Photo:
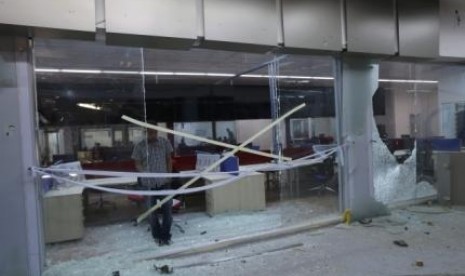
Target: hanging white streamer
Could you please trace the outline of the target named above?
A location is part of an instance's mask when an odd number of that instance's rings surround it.
[[[339,151],[341,147],[337,146],[336,147],[310,155],[301,158],[293,161],[277,163],[275,164],[272,163],[254,166],[250,169],[242,170],[234,172],[222,172],[230,175],[238,173],[239,175],[234,177],[230,177],[216,183],[200,187],[177,190],[157,190],[153,191],[135,190],[119,189],[100,186],[78,181],[55,175],[52,173],[70,173],[94,175],[128,177],[178,177],[182,176],[189,177],[201,175],[203,176],[214,175],[221,175],[217,172],[213,173],[149,173],[125,172],[105,171],[85,170],[57,169],[32,167],[32,171],[41,175],[47,175],[59,181],[66,182],[85,187],[111,193],[130,195],[153,196],[160,196],[186,194],[199,192],[227,185],[235,182],[257,171],[265,172],[268,171],[278,171],[291,169],[303,166],[313,165],[322,161],[334,153]],[[311,158],[315,156],[320,156],[316,158]]]
[[[282,170],[314,164],[328,157],[338,150],[338,146],[335,147],[291,161],[276,163],[266,163],[262,165],[254,167],[256,169],[244,169],[236,171],[220,172],[209,172],[205,173],[201,172],[169,173],[155,173],[133,172],[103,171],[105,170],[79,170],[71,169],[49,168],[32,167],[33,172],[40,172],[44,174],[48,173],[52,174],[54,173],[84,175],[104,176],[123,177],[135,177],[158,178],[187,178],[199,176],[210,176],[237,173],[241,173],[253,171],[265,171]],[[312,158],[316,156],[319,158]]]
[[[70,169],[48,168],[41,168],[33,167],[33,171],[40,171],[46,173],[56,173],[69,174],[84,175],[103,176],[126,177],[135,177],[158,178],[187,178],[194,177],[199,175],[204,176],[219,175],[232,173],[240,171],[216,172],[203,173],[192,171],[193,172],[171,173],[155,173],[133,172],[105,171],[106,170],[78,170]]]
[[[179,189],[155,190],[150,191],[146,190],[137,190],[119,189],[113,188],[90,184],[84,182],[76,181],[62,177],[54,175],[49,175],[54,179],[89,188],[106,192],[127,195],[155,196],[162,196],[184,194],[194,193],[203,191],[227,185],[237,181],[251,174],[251,172],[247,173],[243,173],[239,175],[234,177],[230,177],[224,180],[208,185],[200,187],[191,188],[180,190]],[[43,172],[38,171],[39,174],[43,174]]]

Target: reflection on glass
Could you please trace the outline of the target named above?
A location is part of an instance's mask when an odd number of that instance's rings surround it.
[[[279,81],[278,93],[280,114],[283,114],[298,104],[306,103],[305,108],[287,120],[281,129],[282,153],[286,157],[299,158],[306,157],[320,151],[324,146],[336,143],[336,120],[333,81],[329,79],[325,80],[309,80],[301,79]],[[335,214],[338,210],[338,161],[335,154],[324,157],[321,161],[314,164],[280,172],[268,173],[267,194],[270,202],[276,206],[280,212],[283,223],[304,223],[320,217]],[[316,76],[331,76],[331,59],[322,57],[295,56],[293,55],[281,62],[279,74],[286,75],[288,70],[300,65],[304,69],[301,74]]]

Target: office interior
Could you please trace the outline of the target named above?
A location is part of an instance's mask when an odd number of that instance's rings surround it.
[[[250,148],[297,159],[315,153],[315,145],[337,145],[337,123],[334,93],[333,56],[288,55],[276,61],[276,55],[200,49],[186,51],[109,46],[96,42],[42,39],[35,41],[34,55],[37,92],[37,109],[39,116],[39,148],[41,165],[45,167],[78,162],[79,169],[135,172],[131,157],[133,146],[145,136],[145,129],[122,121],[121,116],[125,115],[171,129],[234,145],[238,145],[271,122],[274,116],[278,117],[301,102],[307,103],[305,109],[285,120],[275,131],[271,131],[253,141]],[[256,204],[248,207],[224,207],[227,195],[237,201],[245,194],[229,191],[224,195],[206,192],[177,196],[174,211],[173,240],[175,244],[199,245],[217,240],[268,231],[341,214],[337,154],[333,154],[323,163],[282,171],[262,172],[252,181],[261,188],[246,191]],[[375,171],[375,177],[384,178],[389,169],[401,167],[417,170],[417,179],[405,179],[405,175],[394,176],[392,181],[402,180],[411,183],[409,187],[397,187],[408,198],[399,198],[398,191],[385,192],[386,185],[396,188],[395,183],[379,183],[377,199],[387,203],[425,196],[434,196],[435,180],[432,151],[425,150],[425,140],[449,141],[439,134],[438,85],[437,80],[445,65],[404,62],[381,61],[378,85],[372,97],[373,133],[382,149],[374,148],[373,155],[382,159],[391,158],[392,163],[382,163],[383,170]],[[46,252],[50,265],[58,267],[85,254],[84,263],[104,250],[117,250],[129,246],[126,241],[106,242],[131,230],[131,239],[139,240],[129,247],[136,249],[148,243],[145,223],[135,227],[131,221],[146,209],[143,196],[125,196],[85,189],[77,194],[83,201],[54,202],[56,191],[72,190],[75,186],[46,179],[43,183]],[[222,154],[226,148],[160,132],[161,136],[167,137],[173,146],[173,170],[180,173],[197,169],[199,154]],[[76,232],[53,222],[53,216],[59,216],[55,209],[82,208],[83,212],[67,222]],[[272,162],[270,158],[239,152],[236,156],[241,166]],[[178,189],[186,179],[172,179],[172,186]],[[116,188],[135,189],[135,183],[126,183]],[[99,245],[89,247],[86,241],[100,239]],[[277,83],[275,98],[270,85],[273,78]],[[416,191],[416,182],[423,184],[421,192]],[[208,179],[195,184],[206,186]],[[216,205],[210,202],[215,197]],[[269,68],[274,63],[274,71]]]
[[[324,56],[306,56],[290,55],[276,62],[279,72],[273,76],[268,64],[275,59],[275,55],[199,49],[184,51],[109,46],[94,42],[45,39],[35,41],[35,67],[39,121],[39,147],[42,166],[59,166],[77,162],[80,169],[136,172],[131,155],[135,144],[145,137],[145,129],[122,120],[120,116],[125,115],[178,131],[238,146],[273,120],[271,109],[276,108],[278,117],[302,102],[307,103],[307,107],[283,122],[275,132],[269,131],[247,146],[258,151],[277,154],[295,159],[314,154],[314,145],[332,145],[336,143],[336,130],[332,68],[332,58]],[[200,244],[217,239],[255,233],[300,223],[338,213],[338,169],[335,154],[325,163],[283,171],[258,172],[250,184],[258,188],[238,192],[224,190],[225,195],[210,195],[206,192],[177,196],[174,210],[173,243],[181,245],[187,241]],[[74,250],[102,228],[111,228],[118,232],[121,225],[131,225],[131,221],[145,210],[145,198],[141,196],[123,196],[83,189],[83,215],[75,220],[78,234],[53,223],[45,226],[45,238],[51,262],[57,264],[56,256],[68,255],[71,260],[79,251]],[[173,146],[172,164],[174,172],[198,170],[199,154],[221,155],[227,148],[160,132],[160,136],[168,137]],[[56,196],[48,197],[57,190],[75,189],[73,185],[61,185],[46,178],[44,216],[52,209],[64,209],[53,202]],[[236,156],[241,167],[272,162],[271,158],[240,152]],[[277,98],[270,95],[270,80],[275,77]],[[172,179],[172,188],[179,188],[187,179]],[[248,200],[256,203],[248,207],[239,202],[250,192]],[[145,222],[134,230],[145,236],[146,226]],[[133,182],[117,188],[136,189]],[[67,245],[56,245],[70,240],[78,240]],[[227,196],[236,202],[228,207]],[[195,185],[205,185],[208,180]],[[300,79],[301,75],[312,77]],[[72,251],[76,254],[65,254]]]
[[[450,0],[430,1],[384,1],[378,6],[369,1],[310,1],[257,1],[255,6],[246,1],[231,2],[204,0],[205,6],[154,1],[158,8],[144,9],[144,5],[127,3],[98,1],[81,4],[91,9],[59,9],[50,26],[33,20],[46,18],[40,8],[30,21],[22,21],[26,16],[12,12],[13,18],[0,10],[0,23],[1,115],[8,119],[0,140],[8,160],[1,168],[7,182],[21,185],[2,185],[2,194],[12,194],[3,200],[2,215],[11,222],[1,231],[6,239],[4,248],[20,248],[18,262],[12,265],[4,258],[5,269],[51,274],[82,273],[109,274],[117,267],[140,267],[144,259],[174,251],[213,247],[217,244],[236,244],[257,237],[306,229],[325,220],[333,224],[384,215],[392,208],[429,201],[445,206],[465,204],[462,175],[464,134],[463,67],[459,16],[451,23],[445,12],[457,14],[464,5]],[[146,210],[145,197],[121,195],[81,187],[83,183],[124,190],[142,189],[130,173],[136,171],[131,155],[135,143],[144,139],[145,130],[121,119],[122,115],[170,129],[237,146],[302,102],[306,106],[248,145],[249,149],[295,159],[311,155],[326,147],[334,147],[338,150],[321,162],[298,168],[261,171],[255,166],[266,163],[285,164],[282,160],[241,152],[235,154],[240,168],[255,170],[253,174],[226,187],[175,197],[172,243],[170,247],[155,247],[145,221],[136,225],[133,220]],[[180,174],[200,170],[202,158],[217,157],[228,151],[223,147],[159,132],[173,144],[172,162],[174,171]],[[90,175],[71,174],[57,175],[67,179],[58,181],[49,175],[35,174],[35,167],[51,167],[78,170],[104,170],[129,174],[116,180]],[[204,177],[194,185],[200,187],[219,181],[214,177]],[[189,178],[172,179],[172,187],[181,187]],[[84,26],[66,18],[76,15],[88,23]],[[225,6],[244,16],[240,23]],[[146,18],[170,22],[166,25],[140,20]],[[332,24],[314,24],[313,18]],[[415,27],[432,26],[420,32]],[[124,9],[125,5],[142,9]],[[176,15],[166,19],[163,13]],[[194,14],[205,21],[196,21]]]

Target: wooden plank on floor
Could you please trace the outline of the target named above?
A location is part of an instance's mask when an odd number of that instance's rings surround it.
[[[156,260],[160,259],[184,257],[190,255],[208,252],[246,243],[252,243],[265,240],[298,233],[338,224],[342,222],[342,218],[338,215],[333,216],[316,221],[301,224],[283,228],[276,229],[255,234],[227,239],[216,242],[212,242],[198,246],[185,248],[178,248],[156,254],[156,255],[150,257],[137,260],[138,261]]]

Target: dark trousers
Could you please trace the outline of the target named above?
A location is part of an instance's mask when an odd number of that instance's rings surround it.
[[[173,200],[171,199],[165,203],[159,208],[155,211],[151,213],[149,220],[151,228],[152,235],[154,239],[168,240],[172,239],[170,233],[173,219],[172,218],[172,210]],[[166,196],[152,196],[148,198],[148,207],[150,208],[156,205],[158,200],[162,200]],[[159,218],[161,214],[161,223]],[[153,190],[158,190],[156,189],[150,189]]]

